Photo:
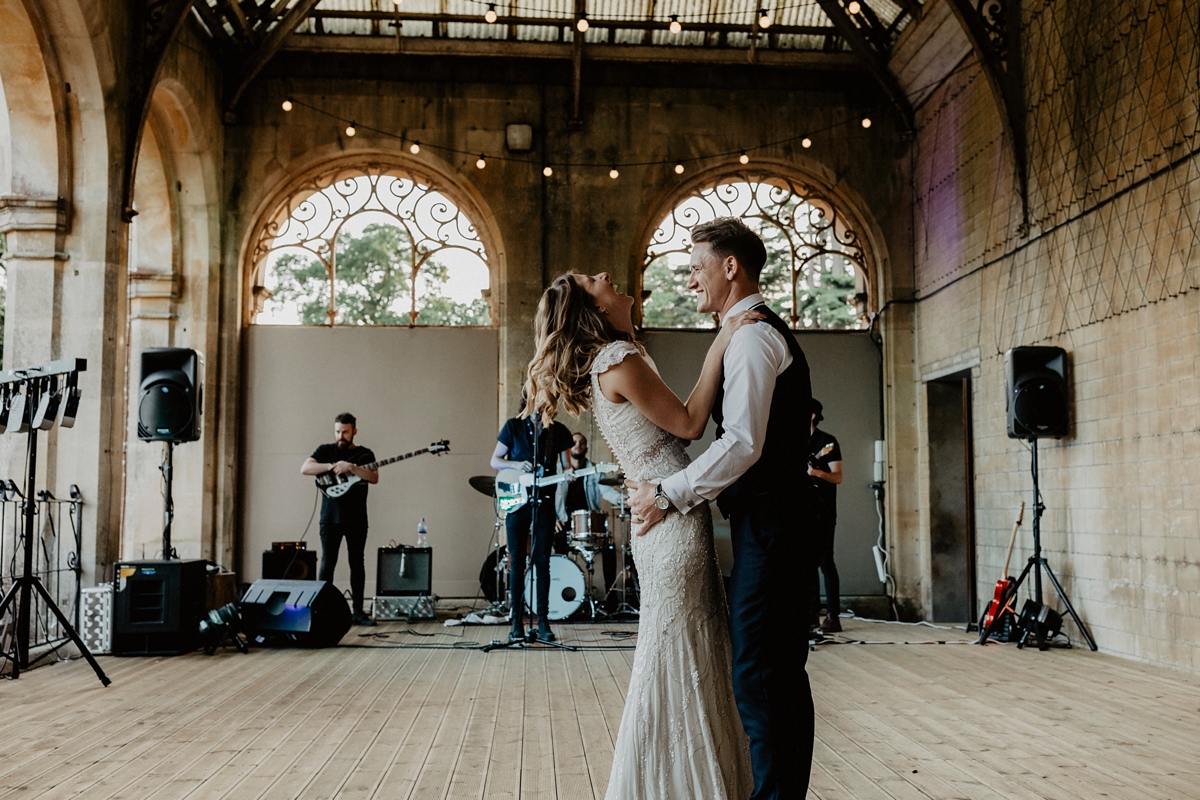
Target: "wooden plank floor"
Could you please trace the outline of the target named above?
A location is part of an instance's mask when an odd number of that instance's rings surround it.
[[[69,797],[174,800],[185,798],[345,798],[391,800],[414,798],[603,798],[632,658],[633,624],[558,626],[563,640],[598,649],[480,652],[469,645],[488,642],[500,628],[445,628],[429,623],[353,630],[338,648],[318,651],[274,650],[167,658],[100,659],[114,684],[103,689],[82,660],[40,667],[0,686],[0,800]],[[1040,652],[999,645],[973,647],[962,632],[847,621],[844,639],[878,643],[821,645],[809,659],[818,719],[811,797],[910,800],[929,798],[1114,798],[1129,800],[1200,798],[1200,679],[1083,650]]]

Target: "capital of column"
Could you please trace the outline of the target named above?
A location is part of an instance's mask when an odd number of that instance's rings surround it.
[[[16,260],[67,260],[67,254],[56,251],[56,234],[66,229],[65,205],[59,198],[33,198],[10,195],[0,195],[0,233],[6,236],[6,248],[1,260],[6,262]]]
[[[143,271],[131,271],[128,276],[128,294],[130,301],[130,311],[132,319],[171,319],[175,316],[172,309],[173,302],[179,299],[181,291],[181,279],[175,274]]]

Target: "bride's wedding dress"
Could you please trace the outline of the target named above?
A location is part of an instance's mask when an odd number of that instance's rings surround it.
[[[715,554],[711,516],[706,504],[685,515],[672,511],[644,536],[633,536],[632,547],[641,586],[638,640],[606,796],[610,800],[738,800],[749,796],[753,784],[748,747],[733,696],[728,613]],[[592,367],[592,405],[598,425],[628,478],[656,482],[684,468],[690,462],[681,440],[655,426],[630,402],[614,403],[603,397],[598,376],[638,349],[629,342],[613,342],[600,351]]]

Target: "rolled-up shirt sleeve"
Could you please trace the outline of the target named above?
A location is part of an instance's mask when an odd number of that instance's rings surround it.
[[[777,376],[790,364],[791,355],[780,333],[766,322],[743,326],[734,334],[723,360],[724,377],[723,434],[688,467],[662,481],[663,492],[676,508],[686,513],[705,501],[712,500],[745,473],[761,456]]]

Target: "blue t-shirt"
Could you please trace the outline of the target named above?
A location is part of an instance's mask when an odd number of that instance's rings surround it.
[[[498,441],[508,448],[507,459],[511,461],[533,461],[533,437],[534,423],[532,419],[511,418],[505,423],[498,436]],[[544,474],[553,474],[556,470],[556,464],[562,452],[570,449],[573,445],[573,435],[562,423],[555,422],[548,428],[544,428],[539,439],[538,463],[542,466]],[[543,488],[545,493],[553,493],[554,486]]]

